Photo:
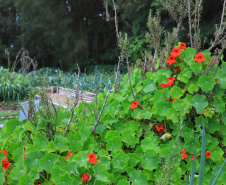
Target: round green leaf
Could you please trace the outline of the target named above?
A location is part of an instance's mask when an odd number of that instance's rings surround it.
[[[72,152],[76,152],[82,149],[84,144],[85,139],[82,138],[80,133],[78,132],[74,133],[74,134],[69,136],[69,140],[70,146]]]
[[[173,86],[170,91],[171,93],[171,97],[172,99],[177,98],[181,98],[179,97],[183,96],[183,93],[181,88],[177,86]]]
[[[153,136],[146,136],[141,142],[141,148],[144,153],[146,150],[150,150],[153,149],[157,152],[159,151],[159,147],[157,146],[160,141],[159,138],[157,138]]]
[[[165,101],[168,102],[168,98],[170,95],[170,93],[168,89],[165,88],[160,90],[155,91],[153,98],[153,103],[155,104],[161,101]]]
[[[226,62],[222,62],[221,66],[222,70],[223,73],[226,74]]]
[[[129,173],[130,180],[135,184],[133,185],[148,185],[148,183],[147,176],[143,174],[140,170],[139,170]]]
[[[217,83],[219,83],[221,88],[222,89],[226,89],[226,75],[223,73],[222,73],[218,75],[218,79]]]
[[[25,166],[20,164],[18,166],[14,167],[10,173],[11,179],[16,180],[20,179],[20,177],[24,175],[26,173],[25,170]]]
[[[200,63],[195,62],[194,64],[193,62],[190,66],[190,67],[194,73],[195,75],[199,75],[202,69],[202,64]]]
[[[197,83],[198,87],[199,85],[203,91],[213,90],[214,86],[216,83],[216,82],[212,76],[208,76],[204,75],[205,76],[200,77]]]
[[[44,157],[43,156],[40,160],[40,168],[44,169],[45,170],[50,173],[51,171],[51,170],[57,161],[59,157],[58,155],[51,153],[46,154]]]
[[[206,150],[211,152],[210,159],[211,159],[216,162],[222,160],[222,157],[224,153],[221,148],[214,146],[212,146],[212,147],[208,149],[208,147]]]
[[[133,109],[131,113],[131,116],[135,119],[141,119],[141,114],[142,110],[137,108],[138,109]]]
[[[110,140],[112,138],[116,136],[116,137],[120,137],[120,135],[119,131],[115,130],[108,130],[105,136],[106,141],[107,140]]]
[[[186,140],[184,141],[188,141],[188,140],[193,138],[194,136],[194,130],[192,130],[192,129],[185,126],[184,126],[182,130],[182,137]]]
[[[137,154],[133,153],[128,153],[129,161],[130,162],[128,162],[130,166],[136,166],[139,161],[140,163],[140,158]]]
[[[156,89],[156,85],[154,80],[149,79],[145,79],[147,80],[144,80],[143,87],[143,91],[146,93],[153,91]]]
[[[128,164],[128,162],[129,158],[127,154],[126,154],[122,151],[121,151],[117,154],[116,154],[112,160],[113,166],[115,168],[121,169],[125,168]]]
[[[88,157],[88,152],[84,151],[79,151],[79,152],[73,155],[73,162],[76,162],[79,168],[80,167],[85,167],[86,169],[89,158]]]
[[[188,88],[188,92],[192,94],[195,92],[197,92],[199,89],[197,85],[195,84],[190,84]]]
[[[143,108],[141,114],[144,119],[151,119],[152,115],[154,114],[154,110],[149,107],[146,107],[144,110]]]
[[[47,148],[48,142],[47,138],[43,135],[36,135],[38,136],[34,137],[33,142],[34,148],[37,150],[41,151],[45,151]]]
[[[213,104],[214,108],[215,106],[215,110],[214,111],[223,113],[225,110],[225,102],[222,100],[218,100],[220,101],[214,101]]]
[[[135,132],[133,132],[133,130],[128,128],[128,129],[121,130],[123,131],[121,133],[122,137],[122,141],[126,143],[127,144],[131,145],[132,144],[134,140]]]
[[[206,99],[205,95],[202,95],[196,94],[193,98],[191,102],[190,103],[191,105],[195,107],[198,114],[203,114],[203,113],[205,109],[208,105],[208,101]]]
[[[216,120],[213,118],[212,118],[208,120],[208,128],[205,130],[210,133],[214,133],[215,131],[220,130],[220,123]]]
[[[69,146],[68,141],[68,139],[67,138],[62,136],[63,135],[57,135],[54,141],[54,147],[55,149],[60,151],[60,153],[65,152],[63,151],[68,151]]]
[[[117,185],[130,185],[130,182],[124,179],[125,180],[122,180],[118,181]]]
[[[28,174],[24,174],[24,175],[20,177],[19,181],[19,185],[26,185],[24,184],[29,185],[33,185],[34,182],[33,182]]]
[[[26,159],[24,161],[25,165],[26,165],[28,173],[32,168],[38,167],[39,169],[39,163],[40,159],[42,156],[43,155],[39,152],[37,151],[33,151],[26,154]]]
[[[156,110],[157,114],[161,116],[165,116],[168,109],[172,107],[172,103],[170,102],[165,102],[161,101],[157,103],[156,106]]]
[[[173,108],[171,108],[167,110],[166,117],[167,119],[171,119],[173,123],[178,123],[179,121],[178,117],[179,115],[178,111],[177,111]]]
[[[110,151],[115,152],[120,151],[122,146],[121,137],[114,136],[114,137],[109,140],[106,146],[106,149]]]
[[[55,165],[51,170],[51,180],[56,183],[58,182],[58,180],[59,176],[63,175],[67,172],[66,171]]]
[[[74,178],[70,177],[70,175],[66,173],[66,174],[60,176],[58,179],[57,185],[65,185],[63,184],[68,185],[75,185],[73,183],[73,179]]]
[[[160,163],[160,159],[158,154],[157,153],[154,149],[150,149],[152,150],[147,150],[143,153],[145,154],[141,156],[141,167],[144,169],[150,170],[151,171],[158,168]]]
[[[0,168],[0,184],[3,184],[4,180],[5,182],[5,177],[4,177],[6,170],[5,170],[2,168]]]
[[[93,168],[94,172],[94,176],[96,179],[97,180],[104,182],[109,182],[109,173],[108,173],[106,165],[98,163],[99,164],[96,164]]]
[[[183,71],[182,70],[178,76],[178,80],[180,80],[180,81],[185,83],[189,82],[189,80],[192,76],[192,70],[189,68],[184,68]]]

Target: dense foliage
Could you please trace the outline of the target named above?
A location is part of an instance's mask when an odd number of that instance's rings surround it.
[[[6,66],[7,60],[4,56],[4,50],[7,49],[10,53],[11,64],[20,48],[24,47],[30,52],[30,56],[34,57],[38,60],[39,67],[50,67],[61,68],[61,70],[75,70],[78,63],[83,72],[85,67],[90,68],[90,65],[104,64],[117,64],[117,58],[115,51],[117,44],[115,35],[114,18],[114,13],[111,0],[106,0],[108,3],[108,12],[111,18],[107,18],[104,0],[67,0],[63,1],[59,0],[51,0],[47,2],[44,0],[35,1],[9,0],[1,0],[0,3],[0,64]],[[171,31],[176,26],[176,22],[170,17],[166,10],[158,0],[144,0],[140,1],[134,0],[115,0],[118,7],[118,15],[119,29],[129,34],[131,47],[129,52],[132,63],[141,58],[141,51],[144,51],[149,46],[145,38],[145,34],[148,30],[146,24],[150,8],[156,14],[160,14],[164,31]],[[200,22],[201,34],[201,38],[207,37],[205,44],[209,44],[213,36],[214,28],[215,24],[219,24],[222,8],[222,1],[205,0],[203,7],[202,22]],[[179,36],[179,40],[188,41],[188,24],[186,18],[184,26],[185,29],[180,32]],[[148,50],[153,50],[151,46]],[[161,42],[165,42],[163,38]]]
[[[29,78],[30,77],[27,77],[17,73],[11,72],[7,69],[5,69],[1,67],[0,70],[0,101],[18,101],[25,97],[27,94],[30,88],[29,83],[31,82]]]
[[[121,90],[110,94],[101,118],[94,135],[90,134],[98,115],[93,108],[100,112],[105,99],[106,91],[97,95],[98,102],[93,102],[89,104],[83,102],[75,109],[73,121],[70,126],[67,135],[63,137],[64,130],[70,115],[70,110],[61,109],[57,115],[57,119],[51,117],[47,119],[48,115],[36,115],[37,121],[34,125],[29,121],[20,122],[16,119],[7,121],[1,131],[0,136],[1,149],[0,156],[3,161],[3,168],[0,168],[0,184],[6,180],[10,184],[40,184],[44,185],[51,184],[64,184],[71,185],[75,184],[104,185],[110,184],[125,185],[132,183],[136,185],[163,184],[185,184],[187,175],[191,173],[194,152],[196,147],[196,154],[197,158],[195,172],[198,173],[200,160],[202,136],[202,123],[204,122],[206,129],[206,162],[204,172],[204,184],[208,184],[216,164],[218,161],[217,172],[224,161],[225,154],[222,149],[226,144],[224,139],[226,131],[226,115],[225,108],[226,98],[224,93],[226,86],[226,65],[224,61],[220,68],[215,64],[210,68],[212,58],[210,52],[206,50],[198,54],[195,49],[182,45],[175,47],[167,63],[171,69],[161,69],[156,72],[146,74],[145,78],[142,77],[140,69],[136,69],[132,72],[131,81],[137,100],[143,105],[144,109],[135,101],[132,95],[127,74],[121,82]],[[226,183],[226,171],[224,170],[217,184],[221,185]],[[198,178],[194,178],[197,185]]]
[[[100,68],[102,66],[95,66],[93,71],[88,74],[86,72],[82,73],[79,74],[79,89],[82,91],[86,91],[96,93],[103,92],[104,88],[109,89],[112,85],[114,81],[115,77],[116,70],[116,66],[108,66],[109,68],[107,71],[105,67],[104,70]],[[36,75],[30,74],[32,78],[31,85],[33,87],[41,87],[43,81],[45,78],[48,82],[50,86],[59,86],[68,88],[72,89],[76,89],[76,84],[77,86],[76,79],[78,78],[78,74],[74,72],[65,72],[58,70],[60,69],[46,68],[41,68],[34,74]],[[121,75],[120,78],[122,78]]]

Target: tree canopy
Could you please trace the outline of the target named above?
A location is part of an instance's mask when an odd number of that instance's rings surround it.
[[[95,65],[99,64],[104,65],[117,63],[117,42],[115,34],[114,17],[114,9],[110,0],[51,0],[47,1],[43,0],[30,1],[14,0],[0,0],[0,65],[6,66],[7,60],[4,55],[5,48],[10,52],[11,62],[15,59],[17,52],[23,47],[29,51],[30,56],[37,59],[39,67],[59,67],[65,70],[74,70],[78,64],[83,70],[91,65]],[[140,57],[140,52],[149,46],[148,42],[145,37],[147,30],[147,22],[150,9],[156,14],[160,15],[164,30],[171,30],[176,26],[176,22],[171,18],[165,9],[158,0],[116,0],[119,25],[120,30],[128,33],[129,37],[131,52],[130,57],[133,62]],[[201,22],[202,38],[206,37],[209,43],[213,33],[215,24],[219,24],[222,8],[222,2],[214,2],[210,0],[206,0],[203,5],[202,24]],[[184,28],[180,33],[179,38],[184,42],[188,41],[186,24]]]

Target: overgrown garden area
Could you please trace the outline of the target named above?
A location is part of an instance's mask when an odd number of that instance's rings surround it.
[[[101,56],[90,57],[89,42],[84,40],[90,37],[88,31],[86,36],[74,30],[78,34],[64,43],[64,50],[68,54],[60,53],[58,42],[49,48],[50,56],[43,51],[40,59],[30,57],[32,53],[41,52],[33,46],[31,53],[23,46],[12,61],[9,50],[5,50],[4,67],[0,67],[0,126],[0,159],[2,163],[0,170],[0,185],[76,185],[82,184],[95,185],[202,185],[226,185],[226,179],[226,110],[226,63],[224,55],[226,46],[226,18],[226,0],[220,2],[221,10],[211,41],[203,31],[204,27],[201,23],[201,13],[205,11],[205,1],[199,0],[163,0],[150,2],[102,0],[102,7],[104,11],[103,15],[95,14],[89,24],[77,23],[77,28],[84,29],[84,25],[92,24],[97,16],[101,17],[106,22],[113,21],[115,45],[115,50],[109,47],[105,51],[114,53],[114,65],[97,65],[94,60],[100,60]],[[24,9],[31,4],[17,0],[7,5],[21,11],[17,21],[22,30],[20,35],[23,43],[31,47],[28,41],[36,31],[32,32],[31,27],[28,26],[32,17],[26,17],[27,13]],[[84,2],[78,0],[78,4],[66,0],[65,5],[67,11],[62,24],[71,23],[70,14],[77,6],[81,8]],[[59,89],[66,89],[64,107],[57,103],[51,98],[50,91],[59,94]],[[51,37],[56,38],[61,35],[63,30],[46,26],[47,30],[53,30]],[[55,56],[59,57],[56,65],[47,65],[55,49],[59,52]],[[72,51],[69,46],[72,42],[73,38],[83,46]],[[137,12],[145,11],[135,18],[128,11],[135,7]],[[82,18],[85,23],[90,15],[98,9],[94,10],[82,10],[88,12]],[[139,27],[144,19],[146,30],[142,30],[143,34],[138,34],[135,30],[140,31]],[[131,25],[128,20],[132,20],[133,33],[129,32],[122,24]],[[43,0],[34,2],[33,6],[41,7]],[[168,20],[174,25],[171,30],[165,25]],[[60,10],[51,16],[53,21],[58,16]],[[93,95],[91,100],[85,102],[87,94]],[[49,1],[46,11],[52,12]],[[38,69],[39,59],[45,62]],[[99,1],[94,1],[93,7],[99,6]],[[108,57],[104,54],[102,60],[106,62]],[[41,24],[38,15],[35,20]],[[72,58],[81,62],[71,62]],[[171,17],[164,20],[165,14]],[[0,1],[4,7],[8,4]],[[97,29],[96,33],[105,33]],[[69,32],[63,36],[68,38]],[[51,18],[47,16],[44,22]],[[20,119],[24,115],[25,119]]]

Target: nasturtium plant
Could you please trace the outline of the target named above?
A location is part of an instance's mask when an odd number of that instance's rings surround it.
[[[2,168],[0,168],[0,185],[9,182],[13,184],[56,184],[121,185],[146,185],[158,183],[173,184],[186,184],[186,179],[191,172],[193,160],[194,148],[197,155],[195,172],[198,176],[201,153],[203,122],[206,128],[206,152],[208,151],[204,173],[205,183],[209,180],[215,168],[215,163],[222,164],[225,157],[224,151],[226,131],[226,114],[225,110],[226,98],[225,92],[226,86],[226,65],[224,61],[216,70],[216,63],[209,71],[211,54],[207,51],[197,53],[195,49],[187,47],[181,43],[171,54],[170,61],[166,62],[166,68],[150,73],[143,74],[140,69],[134,69],[131,74],[131,80],[134,96],[131,91],[127,73],[120,83],[121,89],[110,93],[102,115],[94,133],[91,134],[105,100],[107,88],[103,93],[99,93],[94,101],[90,103],[81,103],[75,108],[72,120],[65,136],[65,129],[70,117],[70,110],[61,108],[56,119],[46,119],[47,115],[37,114],[37,121],[35,125],[28,120],[20,122],[18,118],[6,121],[0,131],[0,160],[2,160]],[[224,171],[219,178],[219,185],[225,184],[226,174]]]

